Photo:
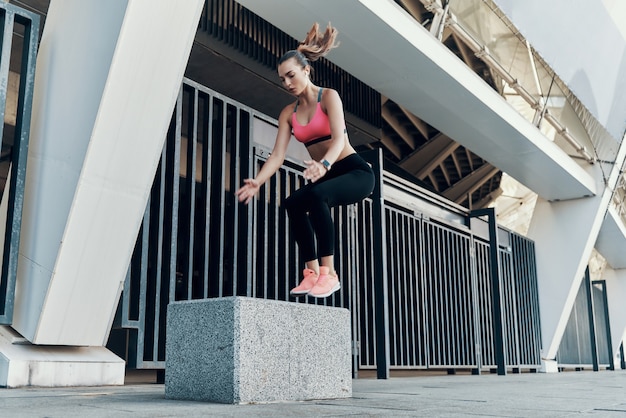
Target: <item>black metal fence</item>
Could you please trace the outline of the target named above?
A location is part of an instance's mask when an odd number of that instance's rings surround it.
[[[491,271],[490,239],[485,220],[416,186],[383,164],[377,150],[363,156],[371,162],[379,179],[378,193],[361,203],[334,210],[333,215],[338,227],[336,265],[343,284],[341,291],[324,300],[302,300],[298,302],[346,307],[352,311],[355,370],[373,368],[384,371],[390,368],[491,368],[496,366],[494,324],[504,324],[507,368],[540,366],[539,318],[533,242],[509,231],[498,229],[503,313],[494,318]],[[299,279],[302,267],[281,201],[304,182],[299,164],[290,160],[262,188],[257,199],[247,206],[237,203],[234,193],[243,179],[259,170],[269,152],[258,144],[259,126],[275,126],[274,120],[186,79],[179,97],[123,293],[113,338],[127,339],[125,356],[133,368],[164,368],[165,310],[170,301],[237,295],[289,301],[289,290]]]
[[[3,141],[0,156],[1,176],[6,178],[1,198],[7,202],[6,223],[0,228],[3,245],[2,265],[0,279],[0,324],[10,325],[12,321],[22,214],[27,153],[29,137],[37,49],[39,40],[39,16],[10,4],[0,1],[0,42],[1,46],[0,65],[0,125],[0,137]],[[9,81],[11,71],[19,80],[16,108],[8,108]],[[15,113],[15,124],[5,123],[7,113]],[[3,169],[9,161],[8,170]]]

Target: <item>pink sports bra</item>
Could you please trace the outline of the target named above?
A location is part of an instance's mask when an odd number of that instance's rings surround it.
[[[299,142],[303,142],[306,147],[332,138],[329,119],[326,113],[325,114],[321,107],[322,88],[320,88],[314,116],[308,124],[302,126],[297,120],[296,113],[298,105],[297,101],[292,116],[292,124],[293,134]]]

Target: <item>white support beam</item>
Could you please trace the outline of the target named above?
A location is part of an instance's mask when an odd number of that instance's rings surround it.
[[[23,219],[13,327],[34,344],[87,346],[101,346],[106,343],[147,201],[204,2],[200,0],[173,2],[169,0],[115,0],[111,1],[51,0],[39,51],[34,94],[33,118],[25,192]]]
[[[555,358],[582,279],[593,249],[605,219],[605,215],[611,202],[614,189],[621,174],[620,170],[626,157],[626,141],[622,141],[616,156],[616,163],[601,168],[601,163],[596,164],[593,171],[599,188],[603,188],[603,192],[599,195],[591,198],[560,202],[548,202],[540,197],[537,201],[528,234],[529,238],[535,241],[541,322],[543,344],[542,357],[545,362],[545,371],[556,371]],[[603,169],[611,174],[604,180]]]

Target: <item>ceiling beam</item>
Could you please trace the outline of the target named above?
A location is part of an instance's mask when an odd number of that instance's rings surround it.
[[[429,140],[429,128],[427,124],[422,120],[410,112],[405,108],[403,106],[397,105],[404,114],[420,133],[423,136],[425,140]]]
[[[407,157],[399,163],[402,168],[413,174],[421,180],[428,176],[431,171],[438,166],[456,150],[460,145],[444,134],[439,134]]]
[[[382,117],[400,137],[411,149],[411,150],[415,150],[416,146],[416,142],[412,135],[406,128],[398,119],[394,113],[390,110],[388,105],[382,105]]]
[[[402,151],[401,151],[399,146],[395,143],[389,135],[384,132],[381,135],[381,142],[385,148],[399,160],[402,158]]]
[[[457,35],[453,33],[453,38],[455,42],[458,47],[460,53],[463,60],[469,68],[470,67],[476,73],[476,58],[475,54]]]
[[[462,169],[457,155],[453,152],[451,155],[452,160],[457,171],[458,177],[460,178],[464,177]]]
[[[474,209],[478,209],[486,207],[493,201],[497,198],[502,195],[503,191],[500,187],[486,195],[477,202],[470,202],[469,208],[470,210]]]
[[[485,164],[460,180],[447,190],[443,191],[442,195],[455,203],[461,203],[467,196],[475,191],[497,174],[500,170],[488,163]]]
[[[400,5],[405,8],[410,15],[416,20],[422,24],[422,15],[426,10],[422,3],[420,1],[410,0],[399,0]]]

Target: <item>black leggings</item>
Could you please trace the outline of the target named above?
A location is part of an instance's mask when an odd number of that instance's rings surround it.
[[[319,257],[330,256],[334,254],[335,233],[331,212],[332,207],[357,203],[370,195],[374,188],[375,178],[372,170],[365,160],[357,154],[351,154],[333,165],[331,170],[317,182],[309,183],[292,193],[283,203],[288,213],[292,230],[299,247],[301,256],[305,262],[315,260]]]

